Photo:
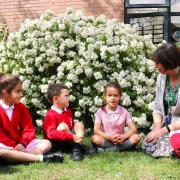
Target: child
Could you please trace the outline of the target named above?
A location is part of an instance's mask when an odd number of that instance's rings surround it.
[[[122,95],[122,91],[120,86],[118,83],[112,82],[105,86],[104,95],[104,99],[106,104],[99,109],[98,110],[95,117],[94,134],[96,134],[92,136],[92,142],[95,146],[100,147],[99,150],[101,150],[105,149],[105,151],[123,151],[132,149],[140,140],[140,135],[136,134],[137,130],[135,125],[131,119],[129,114],[127,110],[121,106],[118,105],[120,101]],[[125,133],[124,128],[126,124],[128,125],[129,129],[129,131]]]
[[[170,143],[173,149],[174,150],[173,155],[176,155],[174,156],[180,158],[180,133],[177,133],[173,134],[170,138]],[[171,130],[173,128],[172,126]]]
[[[20,99],[22,98],[23,94],[22,87],[22,83],[18,76],[12,75],[5,75],[1,74],[0,77],[0,158],[11,161],[22,162],[34,162],[38,161],[53,162],[63,162],[63,156],[57,153],[55,154],[51,154],[41,155],[48,152],[51,148],[51,143],[47,140],[41,140],[35,139],[35,129],[33,126],[31,117],[28,110],[24,104],[20,103]]]
[[[68,152],[72,151],[72,155],[71,156],[73,160],[78,161],[83,160],[84,156],[82,154],[87,153],[85,148],[82,144],[84,136],[84,127],[82,123],[77,121],[74,125],[74,122],[71,110],[68,108],[70,100],[68,88],[66,86],[56,83],[58,84],[50,84],[47,91],[48,97],[48,98],[52,103],[53,104],[51,108],[47,113],[44,120],[43,127],[45,138],[50,139],[53,145],[53,150],[55,151],[59,150],[64,152]]]

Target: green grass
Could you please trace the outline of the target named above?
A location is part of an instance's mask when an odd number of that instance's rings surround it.
[[[180,42],[177,42],[176,44],[179,48],[180,46]]]
[[[142,152],[138,151],[131,152],[127,152],[117,153],[119,152],[102,153],[95,155],[91,157],[86,157],[83,161],[79,162],[75,162],[71,160],[69,155],[65,155],[65,160],[63,164],[58,163],[56,164],[37,163],[16,165],[0,166],[0,179],[4,180],[8,179],[17,180],[26,179],[41,180],[56,180],[60,179],[67,180],[72,179],[85,180],[92,180],[96,179],[101,180],[112,180],[116,179],[129,180],[175,180],[180,180],[180,160],[176,159],[167,158],[155,159],[146,155]]]

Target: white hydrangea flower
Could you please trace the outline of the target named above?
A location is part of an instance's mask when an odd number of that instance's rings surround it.
[[[123,80],[118,79],[119,81],[120,86],[123,88],[130,86],[131,86],[130,82],[126,81],[126,79],[121,79]]]
[[[75,117],[78,118],[81,116],[81,112],[80,111],[76,111],[75,113]]]
[[[74,68],[75,62],[76,61],[67,61],[66,66],[67,70],[72,70]]]
[[[40,85],[41,92],[43,93],[47,93],[48,85],[49,84],[43,84],[45,85]]]
[[[39,119],[37,120],[36,121],[37,126],[42,127],[43,123],[43,121]]]
[[[65,83],[65,84],[68,88],[72,88],[73,84],[72,83],[68,81],[68,82]]]
[[[95,105],[97,106],[101,106],[103,103],[103,99],[98,97],[97,95],[94,100]]]
[[[46,67],[40,66],[39,65],[39,70],[38,68],[39,72],[43,72],[45,68]]]
[[[73,83],[77,83],[79,81],[76,75],[71,73],[67,75],[67,79],[73,82]]]
[[[70,95],[70,101],[73,102],[76,100],[76,97],[72,95]]]
[[[85,94],[89,94],[90,92],[90,87],[89,86],[87,87],[83,87],[83,93]]]
[[[152,103],[151,101],[148,105],[148,108],[151,110],[153,110],[154,102],[153,100]]]
[[[45,109],[38,111],[36,112],[43,117],[45,117],[45,116],[47,112],[47,110],[43,110]]]
[[[79,104],[82,108],[83,107],[86,105],[85,99],[81,99],[79,100]]]
[[[31,75],[32,73],[33,75],[33,69],[30,67],[26,69],[27,74]]]
[[[20,101],[25,104],[27,103],[27,101],[26,97],[22,97]]]
[[[132,117],[133,121],[137,123],[139,126],[144,127],[151,125],[150,124],[147,120],[146,114],[142,113],[141,117]]]
[[[89,109],[90,112],[95,113],[96,113],[96,112],[98,108],[95,106],[91,106]]]
[[[100,72],[96,72],[95,71],[94,76],[96,80],[102,79],[103,76],[102,75]]]
[[[92,75],[93,71],[93,69],[91,68],[87,68],[89,67],[85,68],[85,74],[89,77]]]
[[[122,103],[124,106],[128,106],[131,105],[131,100],[129,96],[129,95],[124,92],[123,95],[122,99]]]
[[[83,73],[83,69],[81,67],[77,67],[75,71],[75,74],[78,75],[82,74]]]
[[[37,107],[40,103],[40,101],[36,98],[32,98],[31,100],[32,104],[36,105]]]
[[[143,99],[140,97],[138,97],[134,102],[134,104],[138,107],[143,107],[145,103]]]
[[[131,114],[135,111],[133,107],[132,107],[128,109],[129,113],[131,113]]]
[[[23,89],[27,89],[30,85],[30,81],[28,80],[24,80],[23,83]]]

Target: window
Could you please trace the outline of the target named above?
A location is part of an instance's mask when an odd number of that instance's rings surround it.
[[[141,35],[150,34],[152,34],[152,39],[154,43],[159,43],[163,41],[163,40],[175,42],[180,40],[180,33],[179,29],[180,25],[180,0],[129,0],[125,0],[124,2],[125,10],[125,14],[124,19],[125,23],[131,24],[133,26],[137,28],[137,32]]]

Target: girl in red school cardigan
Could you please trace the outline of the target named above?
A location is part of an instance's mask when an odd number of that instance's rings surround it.
[[[23,97],[22,83],[18,76],[12,75],[6,75],[0,74],[0,158],[8,161],[23,162],[34,162],[38,161],[53,162],[63,162],[63,156],[58,153],[42,155],[48,152],[51,148],[51,143],[47,140],[41,140],[35,139],[35,131],[30,114],[27,108],[24,104],[19,101]]]

